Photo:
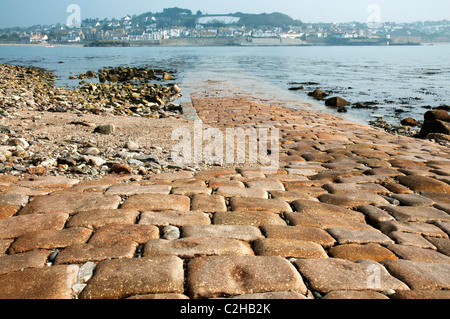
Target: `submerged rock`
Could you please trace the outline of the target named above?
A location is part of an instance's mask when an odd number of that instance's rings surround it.
[[[312,92],[308,93],[308,95],[316,99],[317,100],[321,100],[329,95],[325,92],[319,89],[317,89]]]
[[[331,98],[326,100],[325,103],[326,106],[339,107],[343,107],[351,104],[349,102],[342,98],[338,97],[333,97]]]

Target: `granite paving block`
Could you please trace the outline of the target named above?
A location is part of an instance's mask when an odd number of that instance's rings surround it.
[[[258,227],[253,226],[243,225],[202,225],[200,226],[185,226],[181,227],[182,237],[221,237],[226,238],[237,239],[242,241],[251,242],[264,237]]]
[[[148,240],[159,238],[160,234],[160,230],[156,226],[152,225],[138,224],[130,225],[114,224],[110,224],[102,227],[95,231],[91,238],[89,240],[89,244],[98,245],[115,243],[121,241],[131,241],[135,242],[139,244],[145,244]]]
[[[126,209],[137,210],[141,212],[148,211],[190,211],[190,198],[186,196],[174,195],[144,194],[146,195],[135,195],[128,198],[122,206],[121,209]]]
[[[296,226],[300,226],[315,227],[323,229],[333,228],[356,229],[373,229],[373,227],[365,223],[359,222],[351,218],[347,218],[327,213],[320,213],[322,212],[307,214],[309,213],[299,213],[296,212],[292,213],[285,213],[285,218],[289,225]]]
[[[413,193],[413,191],[406,187],[400,184],[392,182],[388,183],[386,183],[385,182],[384,187],[393,193],[398,194],[409,194]]]
[[[447,183],[443,182],[431,177],[418,175],[410,175],[406,176],[402,176],[398,177],[399,182],[404,185],[416,192],[425,191],[433,192],[450,193],[450,187]]]
[[[198,187],[186,186],[184,187],[176,187],[172,189],[171,194],[176,195],[181,195],[191,197],[198,194],[209,195],[211,195],[213,189],[204,187]]]
[[[196,299],[213,298],[240,295],[254,293],[260,293],[284,291],[293,291],[306,295],[307,289],[300,275],[293,266],[286,259],[276,256],[218,256],[212,257],[195,258],[188,263],[187,272],[187,289],[190,297]]]
[[[338,244],[347,244],[356,243],[361,244],[372,243],[385,244],[390,243],[394,243],[394,241],[380,231],[379,230],[357,229],[348,229],[332,228],[328,228],[327,232],[337,240]]]
[[[184,278],[183,261],[177,257],[173,256],[164,256],[162,257],[150,257],[127,259],[110,260],[101,262],[97,265],[94,275],[80,295],[80,299],[118,299],[130,297],[134,295],[175,293],[180,294],[184,294]]]
[[[129,196],[141,194],[163,194],[168,195],[171,190],[171,186],[165,185],[154,185],[142,186],[136,183],[131,184],[116,184],[107,189],[105,193],[106,195],[110,195]]]
[[[37,197],[34,199],[19,212],[20,215],[44,213],[67,213],[71,215],[77,212],[101,209],[117,209],[121,201],[120,197],[115,195],[111,196],[100,193],[66,193],[64,194],[57,194]]]
[[[136,242],[124,240],[118,242],[102,244],[90,244],[92,243],[73,245],[68,247],[61,251],[56,257],[55,264],[82,264],[89,261],[96,262],[110,259],[133,258],[138,245]]]
[[[251,198],[235,197],[230,199],[231,211],[249,212],[262,211],[266,212],[279,213],[292,212],[292,208],[290,206],[286,201],[277,199],[259,199],[256,201]]]
[[[394,252],[398,256],[403,259],[408,260],[421,262],[438,263],[450,263],[450,257],[431,249],[426,249],[418,247],[396,244],[389,244],[387,248]]]
[[[277,180],[271,180],[261,179],[263,180],[251,181],[250,181],[246,183],[248,187],[248,188],[255,189],[261,189],[267,191],[274,191],[278,190],[283,191],[285,190],[283,183]]]
[[[0,256],[0,275],[2,275],[10,272],[19,271],[29,268],[41,268],[45,266],[47,262],[49,256],[52,252],[48,250],[36,250],[32,251],[18,254]]]
[[[97,229],[103,226],[110,224],[119,224],[123,225],[130,224],[135,224],[136,220],[139,215],[139,212],[135,210],[117,209],[98,209],[100,210],[95,210],[79,212],[72,216],[65,227],[83,227],[91,229]]]
[[[403,206],[383,206],[382,208],[390,212],[397,220],[407,222],[416,222],[427,223],[435,221],[439,221],[450,222],[450,215],[443,211],[432,207]]]
[[[369,220],[376,224],[381,223],[379,222],[390,221],[395,220],[394,217],[384,210],[372,205],[365,205],[358,207],[358,210],[362,212],[367,218]]]
[[[289,239],[296,240],[310,241],[321,245],[325,248],[328,248],[334,245],[336,241],[331,235],[324,230],[316,227],[300,226],[269,225],[264,225],[260,227],[262,231],[267,238]]]
[[[367,244],[350,244],[340,245],[330,248],[328,252],[331,257],[335,258],[348,260],[354,262],[358,260],[363,259],[372,260],[378,262],[388,259],[397,259],[396,255],[386,248],[378,244],[371,243]]]
[[[309,194],[300,190],[295,190],[297,191],[270,191],[272,198],[277,199],[283,200],[289,202],[291,202],[297,200],[305,200],[318,201],[317,198],[316,198]]]
[[[389,235],[391,232],[396,231],[419,234],[425,236],[443,238],[448,238],[448,235],[438,227],[434,225],[426,223],[412,222],[392,221],[380,222],[380,229],[384,234]]]
[[[8,273],[0,276],[0,299],[37,299],[41,300],[56,299],[73,299],[72,285],[76,283],[79,267],[74,265],[63,265],[58,266],[26,269],[22,271]]]
[[[431,245],[437,249],[437,251],[445,255],[450,257],[450,239],[446,238],[442,238],[426,237],[426,240],[431,243]]]
[[[354,193],[365,192],[377,194],[386,194],[390,191],[378,184],[372,183],[359,184],[353,183],[331,183],[333,184],[328,184],[323,187],[332,194],[349,193]]]
[[[341,206],[348,208],[356,208],[360,206],[367,205],[373,205],[377,206],[382,205],[387,205],[388,203],[384,198],[378,195],[370,193],[363,192],[353,193],[333,194],[324,194],[318,197],[321,202]]]
[[[327,254],[321,245],[311,241],[308,241],[293,239],[269,238],[265,238],[256,240],[253,244],[253,248],[256,255],[263,256],[280,256],[286,258],[328,258]]]
[[[27,233],[17,238],[10,248],[9,253],[19,253],[37,249],[55,249],[64,248],[73,245],[86,243],[89,239],[92,233],[92,231],[86,228],[80,227],[58,230],[40,230]]]
[[[231,187],[227,186],[222,186],[217,188],[217,189],[214,194],[220,195],[227,198],[240,196],[241,197],[254,197],[259,198],[268,199],[268,192],[262,189],[252,188]]]
[[[421,195],[430,199],[434,201],[439,204],[450,204],[450,199],[447,193],[439,192],[421,191],[423,192],[420,192]]]
[[[430,241],[425,239],[422,235],[413,233],[409,233],[397,231],[396,231],[389,233],[389,237],[393,239],[397,245],[398,244],[408,246],[413,246],[421,248],[425,248],[430,249],[437,250],[437,249]]]
[[[209,195],[197,194],[192,197],[191,202],[191,211],[200,211],[213,213],[222,212],[226,212],[227,208],[224,197],[220,195]]]
[[[44,230],[59,230],[63,228],[66,222],[70,215],[63,213],[52,213],[48,214],[37,214],[29,215],[15,216],[5,219],[0,219],[0,239],[11,239],[16,238],[29,232],[33,232],[37,229]]]
[[[218,225],[249,225],[258,227],[267,224],[282,225],[286,225],[286,222],[277,214],[269,212],[264,211],[256,212],[243,212],[231,211],[233,212],[215,213],[213,219],[213,224]]]
[[[436,203],[432,200],[426,197],[422,196],[418,194],[392,194],[391,197],[400,201],[401,204],[405,206],[430,206]]]
[[[322,217],[327,216],[334,217],[335,219],[342,218],[350,220],[357,222],[365,223],[365,217],[362,213],[339,206],[331,204],[316,202],[317,201],[297,200],[291,203],[292,204],[296,212],[301,213]]]
[[[245,184],[242,182],[238,180],[233,179],[233,180],[228,179],[224,178],[220,178],[216,179],[210,179],[208,183],[209,188],[214,189],[222,187],[244,188],[245,188]]]
[[[179,227],[183,226],[202,225],[207,225],[211,224],[211,220],[208,214],[202,212],[188,211],[163,211],[159,212],[143,212],[139,221],[139,224],[146,224],[160,226],[175,226]]]
[[[189,237],[175,240],[156,239],[150,240],[145,244],[144,249],[143,256],[146,257],[158,256],[175,255],[181,258],[191,258],[203,256],[238,255],[237,256],[255,255],[248,243],[233,239],[220,237]]]
[[[72,187],[80,182],[78,179],[69,178],[64,176],[44,176],[42,177],[31,177],[22,181],[18,182],[18,186],[21,186],[31,188],[36,188],[41,189],[39,188],[50,189],[63,189]]]
[[[450,264],[446,263],[429,263],[399,259],[397,260],[388,260],[381,262],[391,274],[405,283],[413,290],[450,290]]]
[[[382,264],[368,260],[360,260],[356,262],[334,258],[328,258],[324,259],[310,259],[296,260],[294,263],[298,268],[302,276],[309,284],[310,288],[321,293],[328,293],[333,291],[346,290],[350,290],[361,291],[370,290],[382,292],[389,289],[398,290],[409,290],[407,285],[389,274]]]

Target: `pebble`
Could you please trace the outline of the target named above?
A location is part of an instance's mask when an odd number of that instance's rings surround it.
[[[108,125],[100,125],[95,128],[94,132],[97,133],[104,134],[106,135],[113,134],[116,130],[115,126],[111,124],[106,124]]]
[[[178,227],[172,226],[166,226],[165,228],[164,226],[162,238],[166,239],[167,240],[175,240],[180,238],[180,231]]]

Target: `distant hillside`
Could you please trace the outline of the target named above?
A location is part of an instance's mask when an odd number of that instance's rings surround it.
[[[204,15],[201,11],[197,11],[194,15],[191,10],[176,7],[172,8],[164,9],[163,12],[156,13],[148,12],[132,17],[133,24],[138,24],[142,27],[148,25],[155,24],[159,27],[171,27],[175,26],[194,27],[197,20],[202,17],[207,17],[210,15]],[[244,25],[250,27],[279,27],[284,28],[292,25],[297,26],[303,25],[302,21],[296,20],[285,14],[275,12],[275,13],[250,14],[239,12],[232,14],[228,14],[227,16],[239,17],[240,19],[237,25]]]
[[[246,14],[238,12],[239,13],[232,14],[232,16],[240,17],[241,19],[238,24],[243,25],[250,27],[266,26],[279,27],[286,27],[294,25],[295,26],[302,26],[303,24],[300,20],[295,20],[289,16],[285,14],[279,13],[278,12],[267,14],[268,13],[256,14]]]

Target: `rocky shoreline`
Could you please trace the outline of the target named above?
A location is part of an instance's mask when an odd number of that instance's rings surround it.
[[[410,117],[404,118],[400,120],[398,125],[388,123],[382,115],[374,120],[369,121],[368,125],[383,129],[389,133],[399,135],[411,137],[428,139],[445,146],[450,146],[450,117],[446,109],[440,105],[425,113],[423,122]],[[339,113],[347,113],[349,108],[356,109],[364,109],[373,107],[377,102],[360,102],[352,103],[338,96],[331,97],[330,94],[317,88],[313,91],[306,94],[318,101],[323,101],[325,105],[334,109]],[[304,90],[304,86],[292,87],[288,90],[295,91]],[[398,109],[398,113],[402,113],[402,109]],[[431,116],[432,122],[429,121]]]
[[[98,83],[84,81],[97,76],[97,72],[90,71],[77,77],[82,80],[77,88],[71,89],[55,86],[55,75],[40,68],[5,65],[0,65],[0,143],[0,173],[18,175],[26,173],[40,175],[66,175],[77,178],[92,178],[111,173],[127,173],[146,174],[181,169],[170,165],[170,144],[167,140],[171,130],[182,125],[190,126],[182,117],[180,105],[173,103],[181,97],[181,90],[175,82],[175,75],[159,70],[126,68],[122,67],[100,70]]]

